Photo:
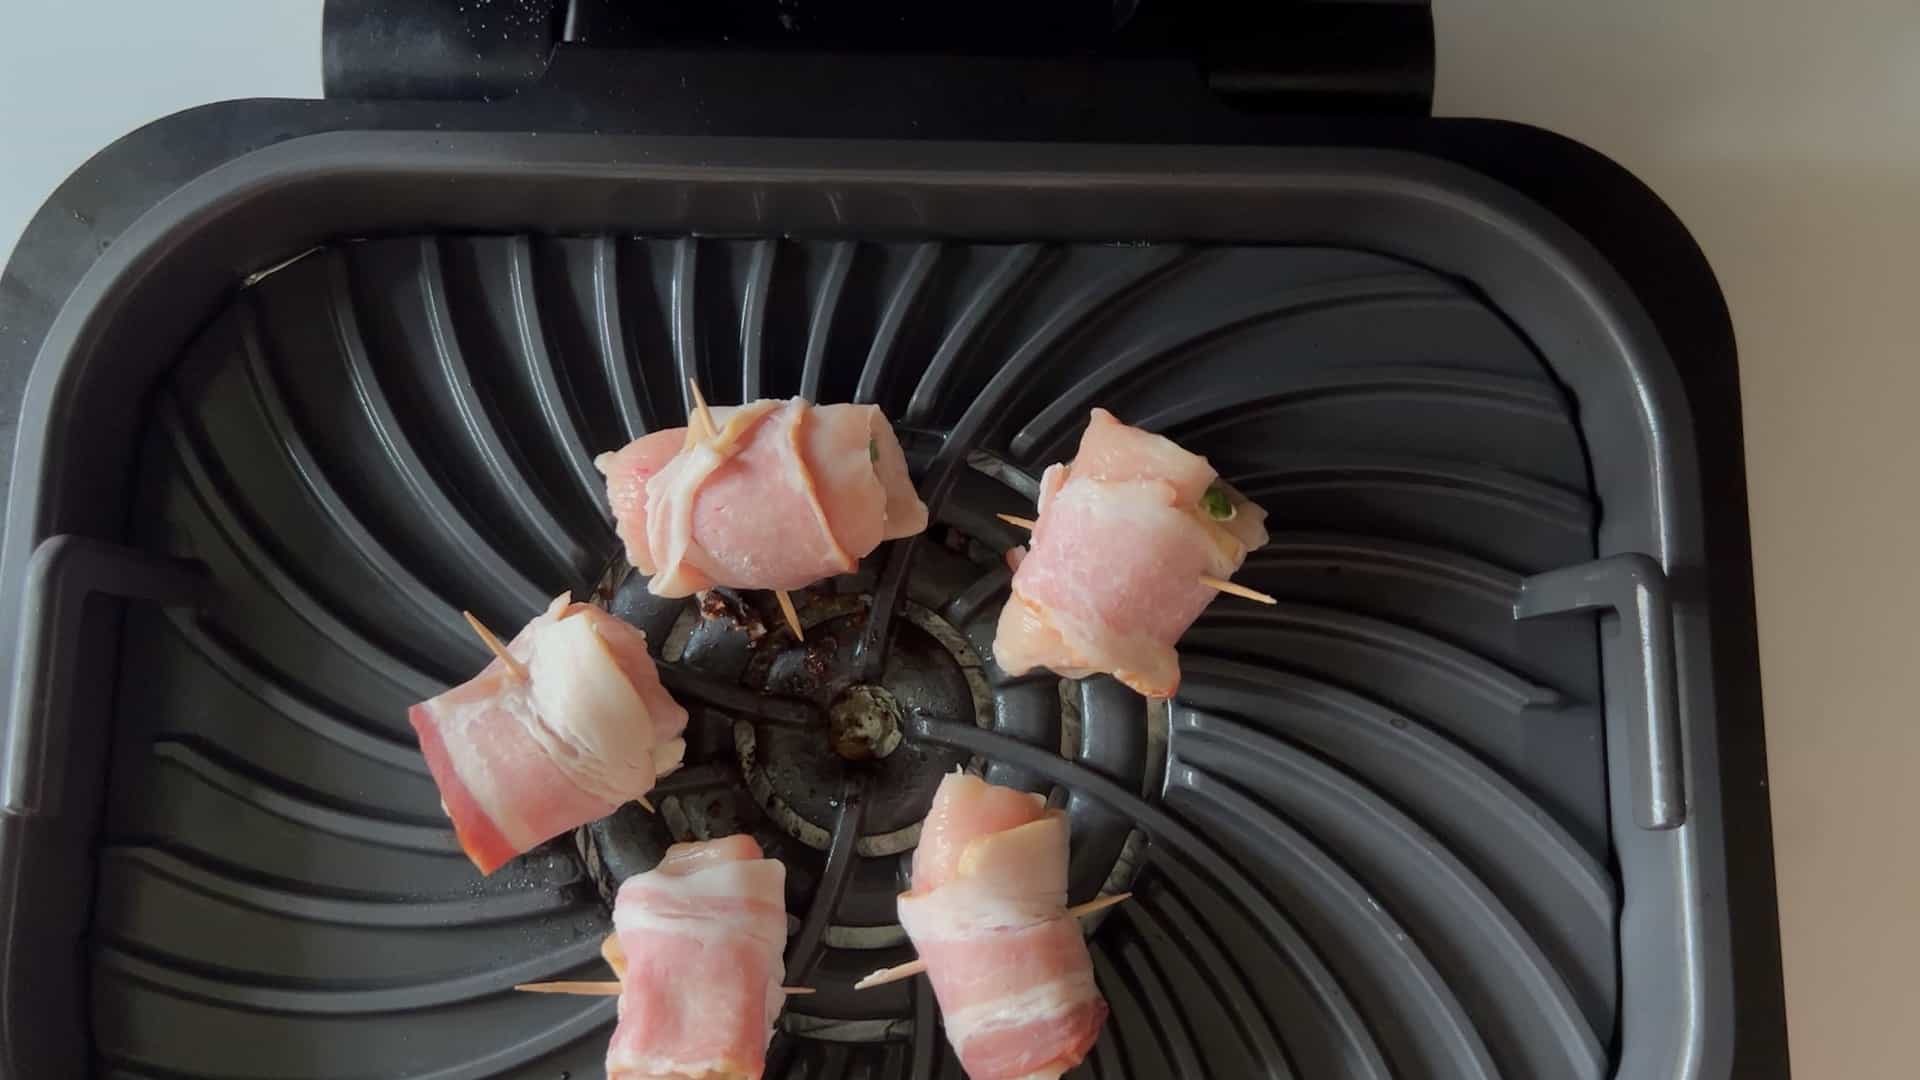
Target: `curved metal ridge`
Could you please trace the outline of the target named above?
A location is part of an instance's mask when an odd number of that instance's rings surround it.
[[[1361,1026],[1364,1041],[1356,1042],[1330,1011],[1312,972],[1325,968],[1324,960],[1301,938],[1297,943],[1305,952],[1293,956],[1273,946],[1274,934],[1297,934],[1297,927],[1260,882],[1244,878],[1261,898],[1261,908],[1249,909],[1235,897],[1226,897],[1199,872],[1155,843],[1145,850],[1146,863],[1170,882],[1165,895],[1187,898],[1195,912],[1212,927],[1225,949],[1232,978],[1258,1000],[1257,1008],[1274,1023],[1286,1027],[1280,1038],[1287,1049],[1287,1059],[1302,1076],[1375,1076],[1386,1060],[1371,1027]],[[1263,922],[1263,915],[1279,920],[1277,931]]]
[[[1163,1053],[1176,1067],[1175,1076],[1206,1076],[1199,1042],[1195,1037],[1186,1002],[1182,995],[1173,992],[1166,971],[1143,937],[1117,940],[1106,952],[1118,952],[1118,962],[1110,961],[1119,977],[1146,1000],[1161,1003],[1161,1007],[1148,1013],[1145,1026],[1154,1032],[1156,1042]]]
[[[1103,1037],[1097,1040],[1084,1065],[1096,1080],[1123,1077],[1127,1075],[1124,1059],[1114,1036],[1108,1035],[1103,1031]]]
[[[1256,627],[1347,642],[1370,651],[1392,655],[1414,663],[1459,686],[1492,705],[1509,712],[1558,704],[1563,698],[1557,691],[1533,682],[1482,657],[1416,630],[1383,620],[1316,605],[1286,602],[1256,608],[1216,606],[1203,613],[1195,627]]]
[[[563,1021],[534,1036],[475,1060],[414,1076],[409,1080],[476,1080],[505,1075],[511,1071],[547,1056],[564,1047],[593,1037],[597,1042],[606,1039],[600,1033],[603,1028],[611,1028],[617,1017],[617,999],[601,998],[576,1011]]]
[[[569,395],[561,383],[561,373],[547,345],[537,277],[534,267],[531,238],[521,234],[509,240],[508,274],[514,325],[518,348],[532,384],[540,414],[594,520],[610,527],[611,513],[606,504],[604,482],[592,464],[593,454],[574,414]]]
[[[1149,964],[1158,986],[1158,998],[1171,1008],[1173,1024],[1179,1028],[1178,1039],[1171,1039],[1183,1059],[1194,1057],[1193,1048],[1199,1044],[1187,1015],[1189,1009],[1202,1016],[1232,1017],[1242,1056],[1247,1063],[1261,1061],[1244,1032],[1240,1031],[1232,994],[1221,995],[1213,992],[1218,975],[1207,977],[1194,965],[1192,954],[1182,954],[1165,925],[1147,909],[1143,896],[1124,906],[1119,916],[1133,931],[1132,940],[1117,942],[1116,947],[1130,969]],[[1208,1076],[1197,1061],[1184,1065],[1181,1075]],[[1169,972],[1178,971],[1178,979]]]
[[[1421,1053],[1420,1065],[1448,1076],[1494,1078],[1501,1075],[1471,1018],[1423,950],[1382,905],[1317,845],[1234,787],[1193,766],[1176,762],[1168,769],[1168,802],[1212,807],[1213,825],[1260,849],[1276,851],[1289,870],[1307,872],[1290,879],[1297,886],[1321,894],[1314,910],[1330,924],[1347,923],[1348,946],[1357,950],[1369,943],[1387,954],[1383,968],[1371,973],[1380,978],[1381,1008],[1392,1014],[1375,1016],[1377,1030],[1393,1030],[1405,1023],[1406,1053]],[[1347,986],[1356,982],[1354,969],[1345,969]],[[1400,1061],[1402,1067],[1419,1072],[1414,1061]]]
[[[1048,671],[1013,679],[999,679],[988,669],[993,704],[989,727],[996,733],[1042,749],[1057,750],[1062,746],[1062,714],[1059,679]],[[983,777],[991,783],[1048,796],[1054,784],[1044,776],[1003,761],[988,760]],[[1104,871],[1095,882],[1075,879],[1073,862],[1069,862],[1069,889],[1088,888],[1096,892],[1107,876]],[[1084,800],[1068,809],[1084,810],[1070,823],[1084,826],[1092,821],[1084,811],[1090,804]],[[1092,802],[1091,806],[1097,813],[1101,805]],[[1076,852],[1085,852],[1085,847],[1075,847]],[[1105,869],[1110,872],[1113,864],[1109,862]]]
[[[1355,1075],[1383,1080],[1393,1075],[1373,1038],[1341,986],[1291,920],[1277,910],[1261,889],[1207,840],[1165,812],[1096,773],[1062,759],[1053,752],[965,724],[921,718],[912,735],[1002,760],[1037,773],[1125,812],[1153,839],[1155,857],[1187,864],[1232,897],[1244,912],[1271,912],[1270,920],[1251,920],[1257,934],[1267,939],[1277,954],[1286,957],[1340,1037],[1348,1055],[1346,1062]]]
[[[1073,761],[1136,790],[1158,779],[1150,770],[1148,724],[1135,719],[1143,713],[1138,697],[1112,677],[1100,676],[1065,685],[1060,689],[1076,699],[1082,722],[1070,750]],[[1114,809],[1069,791],[1065,805],[1074,838],[1068,866],[1069,901],[1080,902],[1092,899],[1105,886],[1133,834],[1132,821]],[[1060,694],[1055,693],[1054,708],[1034,711],[1050,723],[1038,734],[1052,737],[1054,745],[1063,745]],[[1118,724],[1087,724],[1083,718],[1105,714],[1122,718]],[[1004,730],[1008,725],[996,722],[996,728]]]
[[[912,1012],[911,1077],[915,1080],[927,1080],[933,1073],[936,1057],[935,997],[931,987],[922,980],[916,979],[911,990]]]
[[[628,347],[623,303],[619,291],[619,240],[610,236],[600,236],[593,240],[592,289],[594,328],[602,371],[615,403],[628,440],[636,439],[654,429],[655,424],[642,377],[636,372]]]
[[[857,647],[855,678],[866,681],[876,679],[884,670],[892,639],[892,626],[905,597],[920,535],[890,541],[881,573],[872,593],[872,608]],[[921,245],[883,314],[854,400],[871,403],[877,395],[885,364],[892,354],[896,340],[925,287],[942,249],[936,242]],[[939,461],[922,474],[919,486],[931,520],[938,520],[966,448],[951,431],[941,449],[946,461],[943,473]],[[1019,250],[1009,256],[996,271],[997,277],[1004,273],[1007,287],[1025,275],[1041,251],[1036,245],[1031,251]],[[946,334],[946,341],[970,340],[986,314],[983,308],[977,317],[971,312]],[[962,350],[957,344],[947,363]]]
[[[1476,600],[1509,609],[1518,591],[1522,577],[1516,572],[1440,547],[1361,535],[1320,532],[1279,532],[1270,534],[1267,545],[1249,554],[1242,570],[1263,571],[1301,564],[1409,578],[1471,596]]]
[[[480,457],[495,486],[560,567],[580,578],[596,560],[590,549],[578,541],[546,507],[544,487],[522,467],[518,454],[496,425],[461,348],[451,312],[449,294],[437,240],[428,237],[421,241],[417,282],[439,369],[461,418],[467,438]]]
[[[139,1065],[138,1070],[129,1066],[138,1064],[130,1059],[108,1050],[96,1049],[103,1063],[107,1066],[107,1071],[102,1074],[103,1080],[200,1080],[177,1071],[162,1069],[147,1065]]]
[[[743,293],[740,321],[741,367],[741,400],[745,402],[757,400],[765,396],[765,341],[767,333],[767,315],[778,242],[771,240],[761,240],[754,243]]]
[[[343,255],[336,251],[328,258],[329,286],[328,307],[336,343],[357,399],[396,476],[405,484],[418,506],[427,511],[441,532],[453,544],[463,563],[485,571],[493,589],[511,598],[530,615],[545,608],[550,594],[527,577],[482,536],[435,480],[433,474],[412,444],[378,381],[354,312],[349,265]]]
[[[378,732],[360,728],[309,705],[261,671],[214,634],[203,629],[194,613],[183,609],[165,608],[163,615],[189,649],[243,693],[314,736],[380,764],[424,778],[430,775],[424,759],[414,745]]]
[[[856,681],[870,682],[878,680],[885,670],[894,635],[892,629],[906,600],[915,549],[923,533],[886,542],[885,562],[872,592],[872,604],[856,650],[853,676]]]
[[[180,852],[151,844],[111,844],[101,850],[102,861],[121,862],[219,903],[305,922],[369,928],[399,928],[428,930],[512,923],[554,914],[577,906],[553,891],[508,890],[441,899],[398,895],[377,899],[354,899],[276,888],[234,878]]]
[[[1594,507],[1581,493],[1498,467],[1458,461],[1349,452],[1336,455],[1288,455],[1292,460],[1265,463],[1258,471],[1237,472],[1225,478],[1250,498],[1259,499],[1323,487],[1344,488],[1364,486],[1424,490],[1499,506],[1583,537],[1591,533]]]
[[[311,498],[368,569],[386,582],[392,591],[422,615],[422,624],[439,637],[441,644],[474,665],[482,664],[489,655],[451,605],[423,582],[370,531],[332,483],[296,422],[261,341],[253,304],[243,304],[242,336],[247,379],[253,400],[273,436]]]
[[[1361,784],[1289,745],[1218,717],[1191,716],[1177,744],[1180,758],[1229,782],[1246,784],[1249,772],[1261,772],[1268,802],[1324,843],[1333,844],[1342,835],[1358,841],[1335,845],[1356,877],[1367,876],[1366,838],[1351,835],[1364,830],[1376,841],[1391,841],[1404,856],[1406,880],[1397,881],[1400,914],[1441,962],[1451,953],[1450,975],[1467,974],[1485,1007],[1475,1013],[1497,1047],[1508,1047],[1523,1060],[1508,1062],[1520,1075],[1595,1078],[1605,1074],[1606,1056],[1596,1032],[1588,1025],[1564,980],[1495,894],[1434,836]],[[1537,1045],[1530,1035],[1547,1032],[1552,1052]],[[1453,932],[1464,938],[1456,946],[1437,939]],[[1387,891],[1378,876],[1369,882],[1375,892]],[[1422,934],[1414,916],[1423,916],[1429,929]],[[1378,862],[1370,868],[1381,876],[1391,872]]]
[[[926,242],[917,247],[902,278],[887,301],[873,335],[852,401],[864,404],[876,404],[881,382],[901,335],[918,306],[943,249],[939,242]]]
[[[416,668],[371,641],[338,618],[294,577],[255,536],[249,523],[204,461],[199,445],[170,393],[156,396],[155,411],[187,479],[197,504],[240,563],[299,619],[373,673],[416,699],[428,698],[444,688],[445,682]]]
[[[1203,318],[1167,323],[1157,331],[1146,334],[1065,389],[1022,427],[1009,446],[1014,458],[1031,461],[1045,444],[1058,441],[1064,429],[1075,424],[1095,400],[1182,358],[1191,349],[1283,319],[1310,313],[1351,307],[1414,302],[1473,302],[1458,288],[1428,273],[1382,273],[1329,281],[1316,281],[1211,312]]]
[[[767,1051],[763,1061],[763,1077],[782,1077],[787,1075],[787,1071],[794,1058],[798,1041],[798,1037],[787,1030],[786,1026],[782,1023],[776,1025],[772,1033]]]
[[[285,792],[213,760],[201,750],[176,737],[156,741],[150,753],[156,758],[177,765],[213,788],[266,813],[313,830],[368,844],[446,858],[465,859],[451,828],[437,828],[401,819],[383,819],[330,807]]]
[[[1101,1034],[1117,1044],[1133,1075],[1162,1077],[1179,1076],[1203,1076],[1196,1065],[1179,1071],[1174,1070],[1166,1033],[1159,1022],[1156,1010],[1141,1007],[1137,985],[1122,975],[1110,956],[1111,946],[1102,945],[1090,950],[1097,983],[1109,1006],[1111,1018]],[[1167,997],[1149,995],[1151,1001],[1166,1002]]]
[[[826,358],[834,321],[845,292],[845,288],[858,246],[853,241],[841,241],[832,246],[824,277],[810,308],[799,396],[811,401],[819,402]]]
[[[855,847],[864,820],[866,780],[860,777],[848,779],[843,788],[823,868],[806,914],[791,937],[786,953],[785,966],[789,979],[803,981],[809,977],[819,960],[826,930],[851,878],[856,858]]]
[[[682,664],[656,661],[662,684],[678,698],[688,698],[739,717],[753,717],[777,724],[802,727],[816,725],[821,719],[820,710],[812,702],[779,694],[758,692]]]
[[[502,1075],[596,1034],[615,1020],[616,999],[590,999],[590,1004],[569,1015],[559,1024],[480,1058],[424,1073],[412,1074],[408,1080],[484,1080]],[[142,1080],[202,1080],[200,1075],[169,1069],[108,1048],[98,1048],[96,1052],[114,1067],[108,1076],[138,1078]]]
[[[984,607],[1000,593],[1009,590],[1012,574],[1002,565],[995,565],[950,600],[940,611],[941,615],[955,626],[964,626],[972,622]]]
[[[1037,268],[1047,248],[1037,243],[1015,245],[1006,252],[982,285],[971,293],[965,306],[939,345],[916,385],[901,419],[910,426],[926,426],[933,418],[933,411],[954,369],[975,344],[980,335],[1005,313],[1005,309],[1016,288],[1025,283]]]
[[[1180,702],[1248,716],[1344,766],[1391,797],[1440,834],[1484,876],[1494,878],[1502,894],[1575,992],[1594,1031],[1612,1030],[1614,987],[1610,969],[1593,970],[1588,958],[1610,961],[1617,905],[1612,877],[1570,834],[1501,775],[1446,736],[1409,717],[1335,687],[1282,670],[1258,668],[1209,657],[1186,657]],[[1190,709],[1173,708],[1169,724],[1175,736],[1202,721]],[[1298,708],[1282,712],[1270,707],[1277,701],[1298,703]]]
[[[247,981],[245,972],[182,969],[168,965],[182,961],[121,939],[96,945],[95,954],[101,966],[170,995],[241,1010],[330,1015],[364,1015],[415,1011],[451,1005],[511,991],[515,984],[549,979],[600,961],[599,939],[589,935],[547,954],[468,975],[402,985],[373,982],[358,985],[334,984],[322,989],[301,989],[263,981]]]
[[[1222,973],[1241,971],[1240,966],[1231,961],[1208,925],[1185,906],[1172,888],[1154,890],[1123,907],[1123,916],[1150,944],[1156,939],[1164,939],[1169,950],[1185,950],[1201,981]],[[1295,1067],[1284,1047],[1274,1021],[1250,994],[1227,994],[1222,1014],[1228,1017],[1247,1050],[1249,1058],[1267,1070],[1270,1080],[1293,1080]],[[1171,926],[1180,928],[1179,940],[1175,943]],[[1164,910],[1165,921],[1153,913]]]
[[[701,370],[697,298],[698,241],[692,237],[682,237],[674,242],[670,300],[670,323],[671,343],[678,376],[677,396],[681,402],[681,427],[693,415],[695,404],[691,393],[690,380],[700,382],[704,389],[707,383]]]
[[[1289,409],[1345,399],[1380,397],[1414,399],[1421,408],[1450,405],[1515,413],[1566,425],[1569,439],[1574,439],[1571,416],[1556,387],[1545,380],[1499,375],[1469,369],[1397,365],[1362,366],[1279,370],[1266,376],[1259,396],[1233,402],[1229,408],[1194,398],[1140,418],[1136,424],[1185,444],[1200,440],[1217,431],[1250,422],[1262,422]]]
[[[1125,302],[1168,279],[1179,269],[1191,264],[1194,257],[1188,249],[1177,245],[1149,248],[1138,265],[1131,263],[1105,274],[1069,297],[1047,320],[1012,351],[950,429],[921,487],[921,497],[931,506],[942,503],[966,463],[967,457],[1001,421],[1022,387],[1027,383],[1037,365],[1067,342],[1097,326],[1102,319],[1123,311]]]
[[[822,1043],[817,1066],[809,1075],[820,1080],[842,1080],[847,1076],[851,1057],[850,1051],[845,1044],[833,1043]]]

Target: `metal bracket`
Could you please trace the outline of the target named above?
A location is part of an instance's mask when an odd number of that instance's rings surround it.
[[[68,703],[78,681],[101,676],[87,668],[98,660],[85,649],[82,639],[89,599],[99,595],[149,601],[168,606],[191,605],[204,590],[207,575],[198,563],[157,555],[82,536],[64,534],[47,538],[36,548],[26,568],[19,622],[21,629],[14,665],[6,728],[0,735],[0,814],[11,816],[50,816],[59,812],[65,773],[64,762],[74,718],[68,715]]]
[[[1617,555],[1528,577],[1523,582],[1513,610],[1516,620],[1565,613],[1605,610],[1613,612],[1633,671],[1633,693],[1608,702],[1610,709],[1626,709],[1632,738],[1628,745],[1635,823],[1648,830],[1672,829],[1686,823],[1686,810],[1671,601],[1666,577],[1659,563],[1647,555],[1634,553]]]

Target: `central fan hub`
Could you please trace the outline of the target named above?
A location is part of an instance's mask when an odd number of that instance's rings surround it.
[[[1134,696],[1109,679],[1067,684],[1044,674],[995,679],[982,654],[989,648],[1009,579],[1000,548],[950,526],[936,525],[918,551],[907,596],[890,627],[886,663],[875,678],[858,661],[883,558],[878,555],[858,572],[795,594],[804,638],[791,634],[770,595],[719,589],[699,603],[653,597],[641,577],[623,566],[612,569],[600,589],[610,610],[649,632],[689,711],[687,764],[655,788],[655,814],[631,805],[580,830],[578,846],[593,882],[608,902],[624,877],[650,869],[674,841],[746,832],[787,866],[790,911],[803,923],[824,908],[824,923],[806,948],[834,955],[820,963],[860,972],[905,958],[896,907],[926,815],[943,777],[962,766],[985,771],[991,780],[1045,793],[1046,780],[916,735],[926,722],[967,723],[1062,753],[1137,790],[1150,770],[1149,729],[1165,730]],[[1132,821],[1122,812],[1079,797],[1064,803],[1072,821],[1071,892],[1076,896],[1127,888],[1137,864]],[[823,992],[783,1014],[786,1030],[841,1043],[885,1042],[897,1038],[902,1005],[873,994],[838,996]],[[955,506],[1005,504],[991,478],[970,472],[955,491]],[[983,511],[970,524],[990,529]]]
[[[850,687],[835,699],[829,711],[829,731],[833,750],[847,761],[864,761],[889,756],[900,745],[902,714],[897,698],[883,686],[861,684]]]
[[[897,623],[885,668],[877,681],[856,681],[858,644],[869,614],[865,595],[803,596],[804,642],[777,632],[750,651],[741,679],[745,684],[768,693],[811,701],[818,706],[818,723],[798,724],[747,716],[735,717],[733,739],[739,765],[757,804],[789,835],[814,848],[825,848],[847,789],[864,786],[866,796],[858,846],[864,855],[882,855],[910,849],[941,776],[966,760],[963,753],[901,738],[913,714],[974,719],[988,698],[978,659],[962,638],[936,615],[912,604]],[[688,656],[694,656],[701,643],[697,637],[688,642]]]

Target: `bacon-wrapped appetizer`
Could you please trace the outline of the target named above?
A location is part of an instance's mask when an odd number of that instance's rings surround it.
[[[884,415],[874,405],[818,405],[796,398],[701,410],[690,427],[654,432],[595,460],[606,481],[617,530],[631,565],[650,575],[649,591],[662,597],[682,597],[717,586],[745,589],[793,590],[851,570],[882,541],[917,534],[927,526],[927,510],[915,493],[902,449]],[[713,430],[706,429],[702,414],[712,416]]]
[[[1095,408],[1072,463],[1052,465],[1043,473],[1030,548],[1011,549],[1012,595],[1001,613],[993,649],[996,663],[1011,676],[1043,666],[1069,678],[1107,672],[1146,697],[1171,697],[1180,679],[1175,644],[1252,550],[1266,544],[1265,512],[1221,480],[1207,461],[1163,437],[1123,424],[1105,409]]]
[[[1067,909],[1068,823],[1063,812],[1046,808],[1041,798],[958,772],[941,781],[914,857],[912,888],[898,902],[900,920],[920,955],[941,1008],[948,1038],[971,1080],[1052,1080],[1079,1063],[1092,1047],[1109,1010],[1094,981],[1090,956],[1077,921]]]
[[[760,1080],[773,1026],[783,1005],[783,952],[787,937],[784,865],[765,857],[752,837],[736,835],[714,840],[673,845],[655,869],[628,879],[617,893],[614,915],[615,935],[606,952],[620,977],[619,1018],[605,1062],[608,1080]]]
[[[409,718],[462,848],[483,873],[489,873],[523,851],[646,795],[659,777],[679,767],[687,747],[681,737],[689,715],[662,686],[643,632],[604,611],[562,595],[522,630],[476,677],[410,709]]]

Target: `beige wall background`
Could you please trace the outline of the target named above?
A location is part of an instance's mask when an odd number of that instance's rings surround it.
[[[1920,580],[1911,557],[1920,529],[1920,87],[1920,0],[1433,0],[1439,40],[1438,113],[1509,118],[1567,133],[1612,156],[1646,180],[1680,213],[1710,258],[1732,307],[1741,358],[1775,830],[1794,1071],[1798,1078],[1909,1078],[1920,1074],[1907,1040],[1920,1005],[1920,648]],[[91,152],[136,125],[185,107],[230,97],[318,95],[320,0],[76,0],[55,4],[0,0],[0,258],[49,190]]]
[[[1920,1011],[1920,810],[1920,574],[1913,559],[1920,528],[1920,144],[1920,3],[1915,0],[1614,0],[1610,2],[1434,0],[1439,49],[1436,113],[1516,119],[1571,135],[1617,159],[1651,185],[1683,219],[1710,259],[1732,311],[1740,356],[1773,814],[1793,1070],[1796,1078],[1909,1078],[1920,1074],[1909,1038]]]

